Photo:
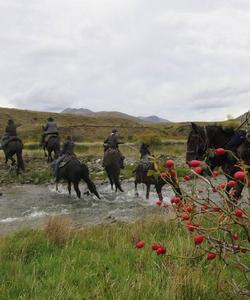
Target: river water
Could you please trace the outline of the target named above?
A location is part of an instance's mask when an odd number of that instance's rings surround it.
[[[54,185],[24,185],[1,188],[2,195],[0,198],[0,233],[2,234],[24,227],[39,227],[46,222],[50,216],[59,216],[57,215],[67,216],[71,219],[75,227],[85,224],[94,224],[109,223],[117,221],[123,221],[128,222],[153,212],[156,208],[157,195],[152,186],[152,191],[150,195],[150,199],[145,199],[145,188],[142,184],[138,188],[140,197],[135,197],[134,192],[134,186],[133,182],[123,182],[124,193],[118,192],[112,192],[109,184],[98,185],[98,190],[102,199],[97,199],[95,196],[83,194],[88,190],[83,183],[80,187],[82,194],[82,198],[78,200],[73,189],[71,198],[68,194],[66,185],[59,185],[59,192],[56,191]],[[173,193],[170,187],[164,186],[164,200],[167,204]]]

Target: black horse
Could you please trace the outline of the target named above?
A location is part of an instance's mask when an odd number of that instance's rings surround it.
[[[79,161],[76,157],[72,157],[63,167],[59,168],[58,178],[57,179],[57,184],[60,179],[63,179],[67,181],[68,185],[68,191],[70,196],[71,194],[71,184],[73,183],[75,191],[79,199],[81,197],[81,193],[79,189],[79,182],[80,182],[82,178],[86,183],[90,192],[96,195],[96,197],[100,199],[100,197],[98,193],[95,185],[92,181],[89,176],[89,170],[87,166],[83,163]]]
[[[146,196],[147,200],[149,198],[150,190],[150,185],[154,185],[160,201],[164,200],[163,199],[162,192],[162,187],[167,183],[171,185],[175,193],[176,194],[181,195],[181,192],[179,187],[174,177],[172,178],[164,177],[164,178],[156,173],[155,170],[153,161],[150,160],[150,158],[149,153],[150,155],[149,147],[148,145],[143,143],[140,148],[140,150],[141,158],[139,163],[134,172],[135,174],[135,195],[138,196],[138,192],[137,187],[138,184],[142,183],[146,185]],[[151,171],[155,172],[155,174],[149,174],[150,172]]]
[[[120,181],[120,173],[122,164],[122,160],[120,152],[118,150],[109,148],[105,151],[104,156],[103,163],[103,167],[104,167],[108,177],[111,185],[111,189],[113,190],[113,186],[115,185],[115,191],[117,192],[118,188],[122,193],[123,191]]]
[[[44,146],[45,157],[48,156],[48,160],[47,158],[48,163],[53,161],[53,159],[57,159],[59,155],[60,151],[60,140],[59,136],[55,135],[51,135],[53,136],[50,136],[47,142]],[[46,154],[46,150],[47,148],[48,155]],[[54,153],[54,155],[52,158],[52,153]]]
[[[16,138],[8,142],[6,146],[5,145],[3,149],[5,156],[5,163],[6,165],[9,159],[11,160],[11,166],[15,166],[16,162],[16,161],[13,156],[16,155],[17,162],[17,166],[16,171],[17,175],[20,174],[20,170],[25,171],[24,163],[23,160],[22,155],[23,145],[20,139]]]
[[[239,165],[238,167],[239,160],[243,160],[246,165],[250,165],[250,143],[246,140],[240,145],[233,148],[230,145],[232,140],[235,136],[235,131],[231,128],[223,128],[222,126],[214,125],[200,126],[194,123],[191,123],[192,130],[191,131],[188,138],[187,143],[186,161],[188,162],[195,159],[200,160],[205,160],[209,166],[212,171],[217,167],[221,167],[226,176],[228,180],[232,179],[235,172],[240,170]],[[237,200],[240,196],[244,185],[242,181],[237,181],[236,185],[235,190],[234,198]],[[213,149],[220,148],[220,146],[231,151],[226,151],[224,155],[215,155]],[[227,192],[230,192],[230,187],[227,185]]]

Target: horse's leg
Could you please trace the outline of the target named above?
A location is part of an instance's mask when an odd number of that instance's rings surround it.
[[[73,185],[74,183],[74,188],[78,198],[81,198],[81,193],[79,189],[79,182],[74,182]]]
[[[51,150],[48,151],[48,155],[47,162],[50,163],[52,161]]]
[[[68,181],[68,190],[70,197],[71,195],[71,181]]]
[[[109,170],[106,169],[106,172],[108,176],[110,182],[111,188],[111,190],[114,190],[113,185],[114,184],[113,181],[111,174],[110,174]]]
[[[124,192],[124,191],[121,186],[121,184],[119,178],[119,173],[115,173],[117,174],[114,174],[114,181],[116,189],[116,193],[118,189],[122,192]]]
[[[146,184],[146,199],[149,199],[150,188],[150,184]]]
[[[160,201],[163,201],[162,190],[161,186],[160,186],[156,184],[155,187]]]
[[[43,145],[44,155],[46,158],[47,156],[46,147],[44,146]]]

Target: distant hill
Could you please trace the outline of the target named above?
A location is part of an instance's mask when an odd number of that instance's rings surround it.
[[[159,117],[154,115],[150,116],[144,117],[139,116],[138,118],[141,120],[145,121],[146,122],[161,123],[169,123],[170,121]]]
[[[236,120],[243,121],[245,120],[248,112],[245,112],[245,113],[236,118]]]
[[[126,114],[121,112],[115,111],[104,111],[94,112],[88,109],[82,108],[77,109],[75,108],[66,108],[60,113],[67,114],[72,114],[85,116],[102,117],[121,118],[131,120],[137,122],[141,122],[160,123],[169,123],[170,121],[164,119],[154,115],[146,117],[137,117]]]

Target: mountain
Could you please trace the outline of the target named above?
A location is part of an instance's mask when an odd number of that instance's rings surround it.
[[[77,109],[75,108],[66,108],[60,113],[67,114],[72,114],[85,116],[102,117],[121,118],[130,120],[138,122],[142,122],[159,123],[169,123],[170,121],[164,119],[154,115],[146,117],[137,117],[126,114],[121,112],[115,111],[104,111],[94,112],[88,109],[82,108]]]
[[[169,123],[170,121],[159,117],[154,115],[150,116],[144,117],[139,116],[138,118],[143,121],[147,122],[158,123]]]
[[[72,108],[68,108],[64,109],[61,113],[74,114],[81,115],[90,116],[95,114],[95,112],[91,111],[92,110],[82,108],[78,109]]]

